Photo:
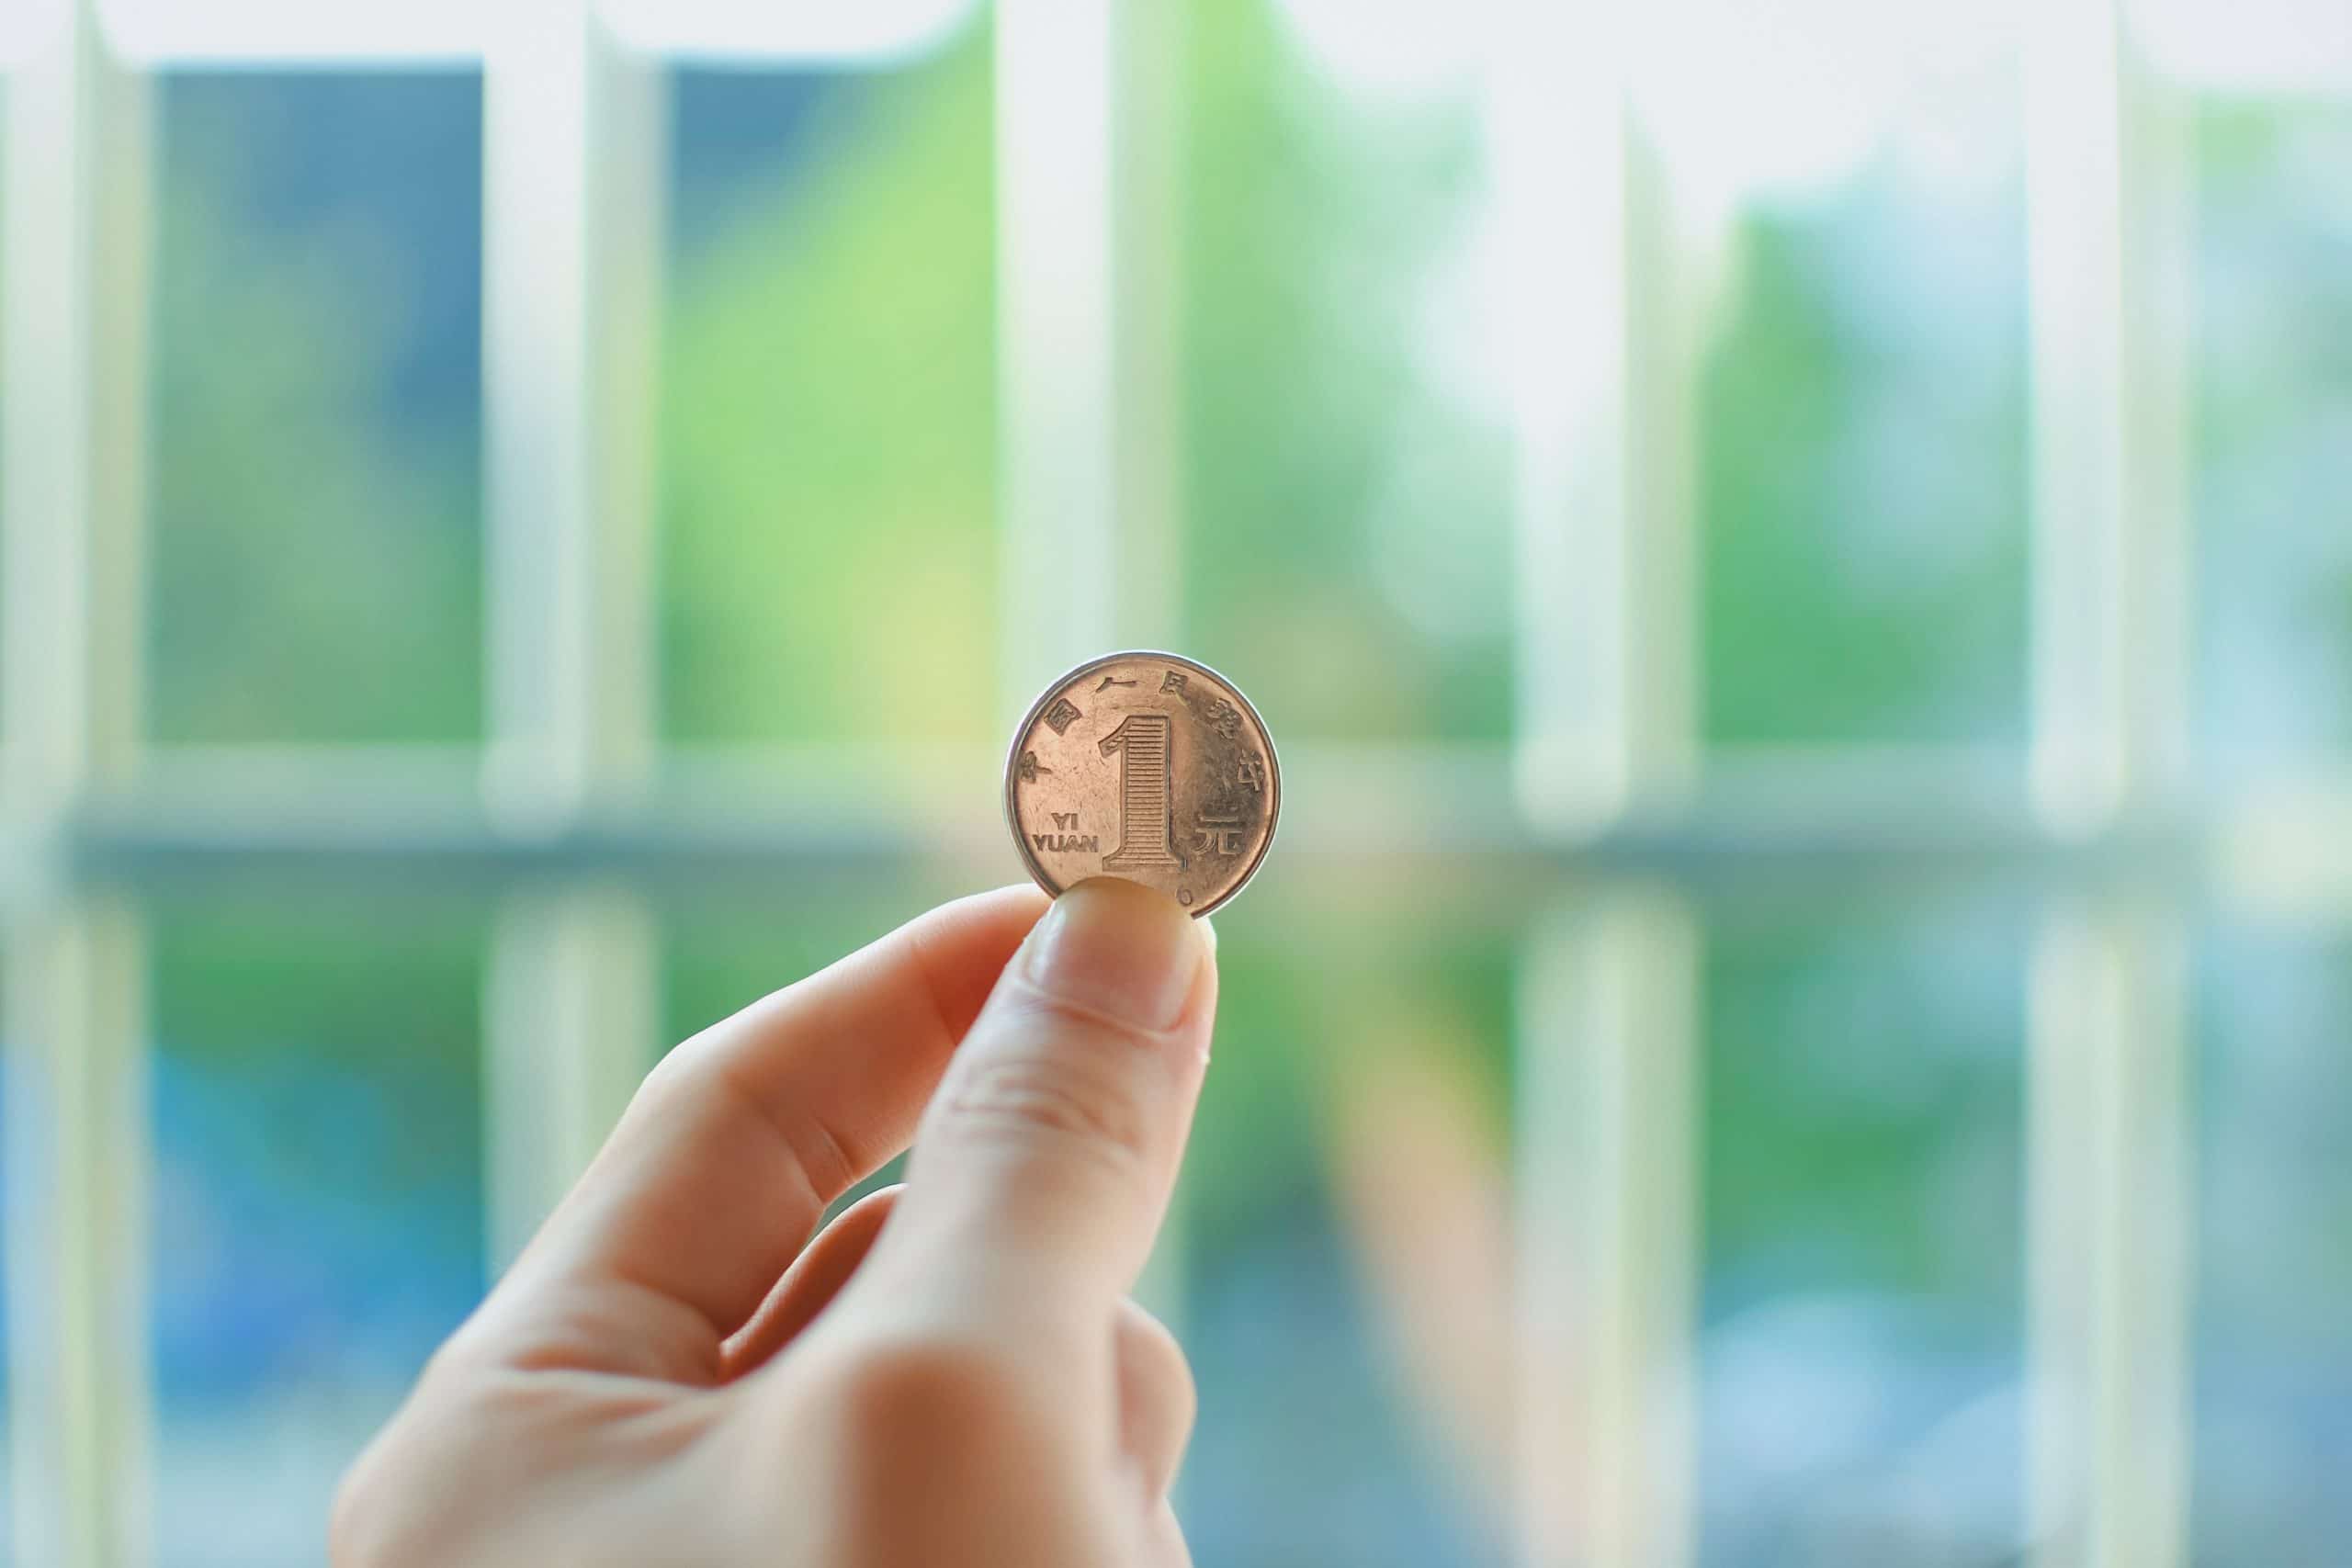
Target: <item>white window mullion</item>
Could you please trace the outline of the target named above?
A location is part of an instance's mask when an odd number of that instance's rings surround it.
[[[619,49],[581,0],[537,0],[513,9],[492,41],[484,83],[484,330],[491,737],[485,790],[500,824],[521,835],[560,834],[630,800],[644,787],[654,750],[655,614],[651,585],[652,407],[666,149],[661,68]],[[510,1260],[601,1142],[652,1058],[658,1024],[657,947],[652,918],[636,896],[618,886],[570,881],[512,896],[495,918],[484,994],[489,1246],[493,1269]]]
[[[1663,176],[1629,108],[1622,16],[1599,4],[1522,9],[1492,67],[1489,125],[1498,226],[1511,278],[1501,328],[1515,355],[1510,392],[1517,456],[1515,787],[1520,812],[1541,834],[1589,833],[1687,790],[1697,752],[1690,498],[1693,311]],[[1520,1355],[1518,1560],[1534,1568],[1679,1568],[1694,1553],[1692,1326],[1698,1250],[1698,921],[1686,898],[1638,885],[1605,882],[1579,891],[1532,931],[1520,955],[1517,1157]]]
[[[1681,244],[1659,166],[1627,105],[1618,23],[1606,6],[1532,9],[1493,71],[1489,123],[1498,223],[1509,271],[1501,331],[1512,354],[1510,371],[1516,473],[1516,758],[1521,809],[1542,828],[1592,826],[1687,782],[1696,760],[1696,699],[1689,513],[1693,329]]]
[[[1182,594],[1182,494],[1177,337],[1177,198],[1184,70],[1180,7],[1104,6],[1083,0],[997,0],[994,27],[1000,558],[1000,719],[1009,727],[1060,670],[1115,647],[1166,647],[1176,639]],[[1171,1322],[1182,1307],[1184,1204],[1179,1192],[1139,1295]]]
[[[1189,62],[1183,6],[1171,5],[1114,6],[1113,224],[1114,361],[1114,419],[1116,637],[1127,647],[1174,647],[1181,634],[1183,594],[1184,463],[1181,334],[1183,242],[1180,221]]]
[[[1182,592],[1177,227],[1184,61],[1180,7],[1105,6],[1068,0],[999,0],[995,12],[995,130],[1001,583],[1000,682],[1002,722],[1013,723],[1046,681],[1073,664],[1115,647],[1169,647],[1177,637]],[[1182,1313],[1185,1204],[1177,1193],[1139,1296],[1172,1325]]]
[[[2029,1517],[2034,1563],[2048,1568],[2173,1568],[2186,1561],[2191,1207],[2186,1083],[2185,938],[2178,915],[2161,908],[2071,903],[2046,914],[2036,936],[2028,997]]]
[[[1699,1261],[1698,923],[1686,899],[1667,890],[1622,886],[1565,907],[1536,925],[1521,946],[1516,1002],[1518,1072],[1513,1192],[1518,1205],[1518,1549],[1514,1561],[1531,1568],[1644,1568],[1688,1563],[1695,1559],[1694,1337]]]
[[[2045,825],[2057,835],[2091,834],[2177,805],[2187,746],[2188,637],[2184,383],[2188,166],[2185,107],[2141,64],[2114,0],[2061,0],[2026,10],[2026,141],[2033,448],[2033,797]],[[2055,898],[2036,933],[2028,1032],[2030,1519],[2035,1562],[2102,1568],[2171,1568],[2186,1560],[2191,1224],[2183,913],[2156,898],[2088,890]]]
[[[2188,540],[2185,416],[2188,159],[2186,109],[2174,90],[2147,77],[2123,39],[2116,0],[2064,0],[2030,12],[2026,63],[2028,245],[2033,457],[2032,781],[2037,806],[2052,827],[2096,830],[2121,812],[2145,807],[2182,783],[2188,741]]]
[[[1118,542],[1116,287],[1114,195],[1117,7],[1080,0],[999,0],[995,14],[995,133],[1000,513],[1001,533],[1001,719],[1012,725],[1047,680],[1072,664],[1118,645],[1123,622]]]
[[[6,226],[0,266],[6,382],[0,386],[0,545],[5,547],[6,803],[27,841],[54,847],[92,796],[124,786],[133,770],[140,721],[141,597],[146,450],[144,408],[153,174],[149,84],[108,57],[86,0],[54,0],[27,17],[26,51],[6,84]],[[137,911],[65,885],[62,867],[53,867],[8,935],[5,1033],[11,1051],[6,1144],[14,1535],[17,1561],[72,1568],[131,1568],[148,1559],[152,1399],[146,1334],[150,1152],[145,1083],[147,975]]]

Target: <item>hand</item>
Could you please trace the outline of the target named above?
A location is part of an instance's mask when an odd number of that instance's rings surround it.
[[[1171,899],[1130,884],[1098,880],[1070,890],[1039,920],[1042,895],[1012,888],[953,903],[684,1043],[651,1073],[592,1167],[345,1479],[334,1510],[334,1559],[341,1565],[890,1565],[1167,1566],[1190,1561],[1166,1498],[1192,1426],[1193,1387],[1168,1332],[1126,1298],[1161,1223],[1205,1065],[1217,987],[1209,942]],[[914,1138],[909,1183],[868,1197],[808,1243],[825,1207]]]

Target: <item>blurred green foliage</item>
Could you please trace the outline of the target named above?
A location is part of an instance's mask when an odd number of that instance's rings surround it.
[[[1707,739],[1715,742],[2022,741],[2026,643],[2024,343],[2020,286],[1956,343],[1917,326],[1938,301],[1913,297],[1918,313],[1890,333],[1853,304],[1855,256],[1883,250],[1906,216],[1883,172],[1822,210],[1750,213],[1737,228],[1736,283],[1703,368],[1699,413],[1702,686]],[[2017,192],[2011,186],[1997,209],[1975,215],[1977,235],[2022,254]],[[1938,482],[1957,467],[1966,483]]]
[[[715,237],[675,258],[662,370],[660,577],[664,733],[686,740],[993,739],[995,401],[989,39],[978,29],[933,57],[888,73],[827,79],[797,131],[799,152],[742,195]],[[1188,646],[1243,678],[1285,736],[1402,740],[1501,739],[1510,716],[1509,460],[1499,424],[1435,370],[1429,281],[1459,261],[1480,197],[1476,118],[1464,101],[1375,113],[1302,71],[1270,13],[1253,0],[1200,0],[1187,17],[1178,297]],[[421,439],[383,410],[401,282],[379,276],[413,238],[336,228],[288,232],[242,217],[234,147],[198,143],[176,152],[163,282],[157,581],[160,727],[172,737],[431,738],[479,732],[480,616],[472,450]],[[1752,217],[1704,375],[1702,509],[1710,733],[1726,739],[1903,738],[2013,728],[2000,689],[2018,679],[2020,391],[2015,363],[1941,416],[1934,436],[1984,453],[1997,507],[1917,497],[1920,528],[1981,534],[1961,573],[1859,582],[1841,570],[1858,529],[1834,525],[1851,484],[1850,439],[1873,405],[1937,377],[1933,351],[1871,339],[1832,264],[1856,236],[1894,220],[1869,191],[1827,217]],[[1290,1204],[1323,1201],[1320,1141],[1349,1115],[1349,1076],[1385,1053],[1446,1054],[1507,1158],[1511,942],[1336,916],[1306,934],[1264,928],[1237,908],[1226,1036],[1193,1181],[1202,1235],[1234,1241]],[[1791,931],[1728,963],[1718,1024],[1739,1041],[1715,1079],[1709,1213],[1725,1245],[1770,1251],[1864,1181],[1887,1193],[1874,1268],[1927,1282],[1895,1230],[1938,1153],[1927,1133],[1968,1083],[1932,1084],[1910,1121],[1861,1121],[1783,1087],[1796,1044],[1771,1020],[1780,990],[1849,957],[1856,933]],[[368,1004],[370,954],[333,928],[242,921],[171,931],[160,953],[173,1039],[199,1051],[228,1047],[236,1022],[399,1053],[402,1011]],[[829,903],[816,915],[770,909],[674,921],[668,954],[673,1032],[809,969],[885,920]]]
[[[994,293],[989,50],[981,33],[900,73],[830,82],[803,131],[809,146],[795,174],[752,196],[718,242],[686,261],[675,286],[663,373],[662,577],[664,733],[682,739],[992,740],[995,720]]]
[[[660,574],[664,731],[678,739],[990,739],[995,624],[993,263],[989,39],[981,31],[907,69],[827,81],[794,160],[675,270],[662,367]],[[1433,378],[1425,311],[1430,273],[1452,265],[1479,197],[1475,119],[1465,104],[1374,114],[1299,71],[1266,9],[1250,0],[1202,0],[1189,19],[1179,299],[1188,644],[1247,676],[1285,734],[1395,739],[1503,738],[1509,726],[1510,568],[1506,449],[1495,421]],[[385,414],[408,237],[334,212],[310,226],[253,220],[232,138],[204,120],[175,128],[159,296],[155,728],[168,739],[462,739],[481,730],[478,457],[470,443]],[[1826,216],[1752,215],[1703,380],[1701,504],[1709,733],[1719,739],[2007,738],[2017,734],[2023,638],[2021,344],[2013,300],[1996,377],[1977,396],[1932,407],[1931,439],[1973,455],[1995,506],[1916,492],[1900,526],[1849,523],[1856,436],[1875,406],[1919,401],[1939,378],[1933,347],[1890,345],[1856,320],[1835,261],[1890,221],[1868,189]],[[1920,572],[1873,537],[1912,532],[1971,542],[1953,571]],[[1874,549],[1898,558],[1860,581],[1852,562]],[[857,682],[879,677],[895,700],[863,702]],[[1988,220],[2012,242],[2014,201]]]
[[[469,404],[422,421],[397,417],[392,375],[414,290],[409,236],[386,233],[378,216],[329,203],[288,221],[263,213],[247,168],[256,118],[219,84],[175,85],[167,96],[155,285],[149,669],[151,733],[166,741],[463,741],[481,728],[481,544],[476,512],[478,449]]]
[[[1387,116],[1365,112],[1299,69],[1267,7],[1249,0],[1201,0],[1187,9],[1179,277],[1188,646],[1244,681],[1279,734],[1385,740],[1502,739],[1510,716],[1507,452],[1492,421],[1455,405],[1428,373],[1432,334],[1422,299],[1430,271],[1458,253],[1476,199],[1476,118],[1466,102]]]
[[[1815,1290],[1881,1290],[1932,1297],[2001,1319],[2016,1305],[2022,1253],[2025,911],[2004,900],[1928,904],[1884,895],[1857,902],[1793,896],[1780,908],[1722,913],[1710,930],[1702,976],[1702,1174],[1709,1250],[1735,1299],[1801,1283]]]
[[[922,62],[826,82],[790,160],[741,197],[719,234],[675,261],[662,370],[660,576],[663,731],[676,740],[992,741],[997,560],[990,47],[978,29]],[[1430,278],[1459,266],[1481,196],[1476,116],[1464,102],[1374,111],[1313,78],[1256,0],[1201,0],[1188,10],[1178,267],[1186,645],[1245,682],[1285,737],[1414,741],[1498,740],[1509,733],[1511,589],[1507,449],[1496,419],[1434,368]],[[1872,167],[1830,201],[1747,212],[1702,364],[1698,492],[1706,735],[1713,742],[2017,740],[2024,710],[2026,457],[2021,285],[1977,259],[2022,250],[2013,183],[1930,224],[1887,167]],[[388,415],[410,234],[254,218],[233,139],[174,126],[159,290],[153,728],[167,739],[462,739],[481,730],[478,461],[469,435]],[[1905,904],[1721,931],[1708,969],[1705,1213],[1720,1262],[1797,1258],[1818,1276],[2004,1301],[2014,1287],[2018,1008],[2013,968],[1962,963],[1976,998],[1891,1006],[1888,986],[1983,946],[1970,919]],[[1344,1110],[1348,1074],[1382,1051],[1449,1054],[1507,1158],[1511,942],[1356,918],[1335,892],[1330,918],[1297,930],[1241,906],[1229,919],[1227,1029],[1193,1182],[1203,1236],[1236,1238],[1284,1205],[1327,1201],[1318,1137]],[[266,1035],[427,1062],[468,1107],[471,920],[430,927],[397,963],[359,925],[243,914],[164,922],[156,949],[164,1025],[175,1047],[226,1055]],[[902,901],[672,921],[670,1021],[677,1032],[804,972],[936,891],[904,889]],[[2276,128],[2222,115],[2205,131],[2206,170],[2222,189],[2270,176]],[[2268,385],[2231,390],[2207,412],[2209,452],[2295,395]],[[2305,380],[2352,386],[2347,334],[2307,333],[2293,351]],[[1975,291],[1951,303],[1926,258],[1956,246]],[[2352,592],[2335,577],[2324,592],[2352,642]]]
[[[673,741],[993,742],[998,560],[991,49],[983,27],[924,59],[788,85],[814,96],[786,152],[729,196],[715,231],[673,251],[659,388],[661,725]],[[1498,743],[1510,731],[1513,556],[1505,433],[1448,359],[1478,333],[1479,125],[1467,100],[1368,107],[1316,76],[1263,0],[1192,0],[1175,72],[1183,121],[1175,260],[1185,646],[1244,682],[1285,739]],[[358,141],[442,115],[441,205],[395,218],[358,198],[288,201],[257,171],[286,130],[237,82],[169,85],[156,296],[151,728],[165,741],[470,741],[483,731],[480,394],[466,310],[441,321],[440,376],[418,368],[423,259],[476,267],[476,238],[441,220],[480,201],[476,82],[369,82],[367,114],[304,110]],[[2019,191],[2011,178],[1923,197],[1884,161],[1811,200],[1757,201],[1738,216],[1699,366],[1696,489],[1703,730],[1709,743],[2018,741],[2025,727],[2027,423]],[[1933,1302],[1997,1366],[2021,1344],[2023,938],[2030,909],[1915,893],[1852,899],[1747,886],[1707,904],[1700,1018],[1702,1286],[1712,1319],[1797,1295]],[[1398,1104],[1428,1112],[1412,1153],[1450,1157],[1443,1226],[1511,1225],[1513,1143],[1575,1125],[1573,1109],[1525,1104],[1511,1055],[1521,938],[1510,919],[1432,930],[1405,880],[1317,874],[1303,861],[1222,915],[1224,1011],[1186,1183],[1185,1243],[1211,1281],[1336,1253],[1373,1281],[1346,1300],[1380,1311],[1379,1175]],[[423,1191],[446,1239],[474,1225],[447,1190],[480,1187],[480,975],[487,915],[471,898],[238,892],[153,908],[153,1006],[167,1063],[262,1105],[222,1141],[261,1146],[266,1183],[367,1212]],[[2259,529],[2206,527],[2199,581],[2209,676],[2276,615],[2306,629],[2287,658],[2208,685],[2206,725],[2223,729],[2291,679],[2327,735],[2352,735],[2352,557],[2343,547],[2342,411],[2352,404],[2352,221],[2304,199],[2313,134],[2352,157],[2352,114],[2218,104],[2199,119],[2199,196],[2211,231],[2200,289],[2199,495]],[[674,1040],[957,890],[915,877],[860,887],[794,882],[755,897],[663,894],[664,1025]],[[2312,1041],[2346,1008],[2334,949],[2253,984],[2209,974],[2203,1039],[2245,1031],[2275,1058],[2203,1060],[2207,1122],[2308,1187],[2346,1166]],[[2311,1279],[2341,1279],[2346,1184],[2286,1224],[2236,1224],[2245,1194],[2215,1181],[2200,1191],[2214,1314],[2312,1361],[2340,1332]],[[1256,1429],[1277,1460],[1308,1429],[1351,1482],[1366,1438],[1287,1411]],[[315,1113],[322,1084],[379,1123],[373,1143]],[[429,1224],[368,1249],[397,1278]],[[1260,1339],[1348,1330],[1267,1316]]]

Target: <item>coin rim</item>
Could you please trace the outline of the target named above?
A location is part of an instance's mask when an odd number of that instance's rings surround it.
[[[1216,898],[1188,912],[1196,919],[1226,906],[1252,881],[1274,840],[1280,815],[1282,795],[1280,758],[1271,730],[1251,701],[1235,682],[1196,659],[1159,649],[1132,649],[1104,654],[1075,665],[1049,682],[1016,725],[1003,764],[1003,807],[1007,829],[1033,880],[1052,897],[1058,897],[1067,888],[1057,885],[1041,865],[1022,834],[1017,815],[1015,766],[1023,741],[1051,700],[1073,681],[1096,669],[1127,660],[1157,660],[1185,667],[1213,679],[1238,700],[1266,745],[1269,795],[1265,835],[1252,858],[1231,886]]]

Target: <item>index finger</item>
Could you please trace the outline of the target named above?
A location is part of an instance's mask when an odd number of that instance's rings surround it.
[[[650,1075],[604,1147],[514,1268],[512,1294],[527,1295],[548,1286],[648,1292],[689,1309],[693,1355],[716,1369],[720,1341],[751,1316],[832,1201],[907,1145],[927,1098],[1005,964],[1046,906],[1040,890],[1024,885],[971,897],[937,908],[831,966],[757,1002],[679,1045]]]

